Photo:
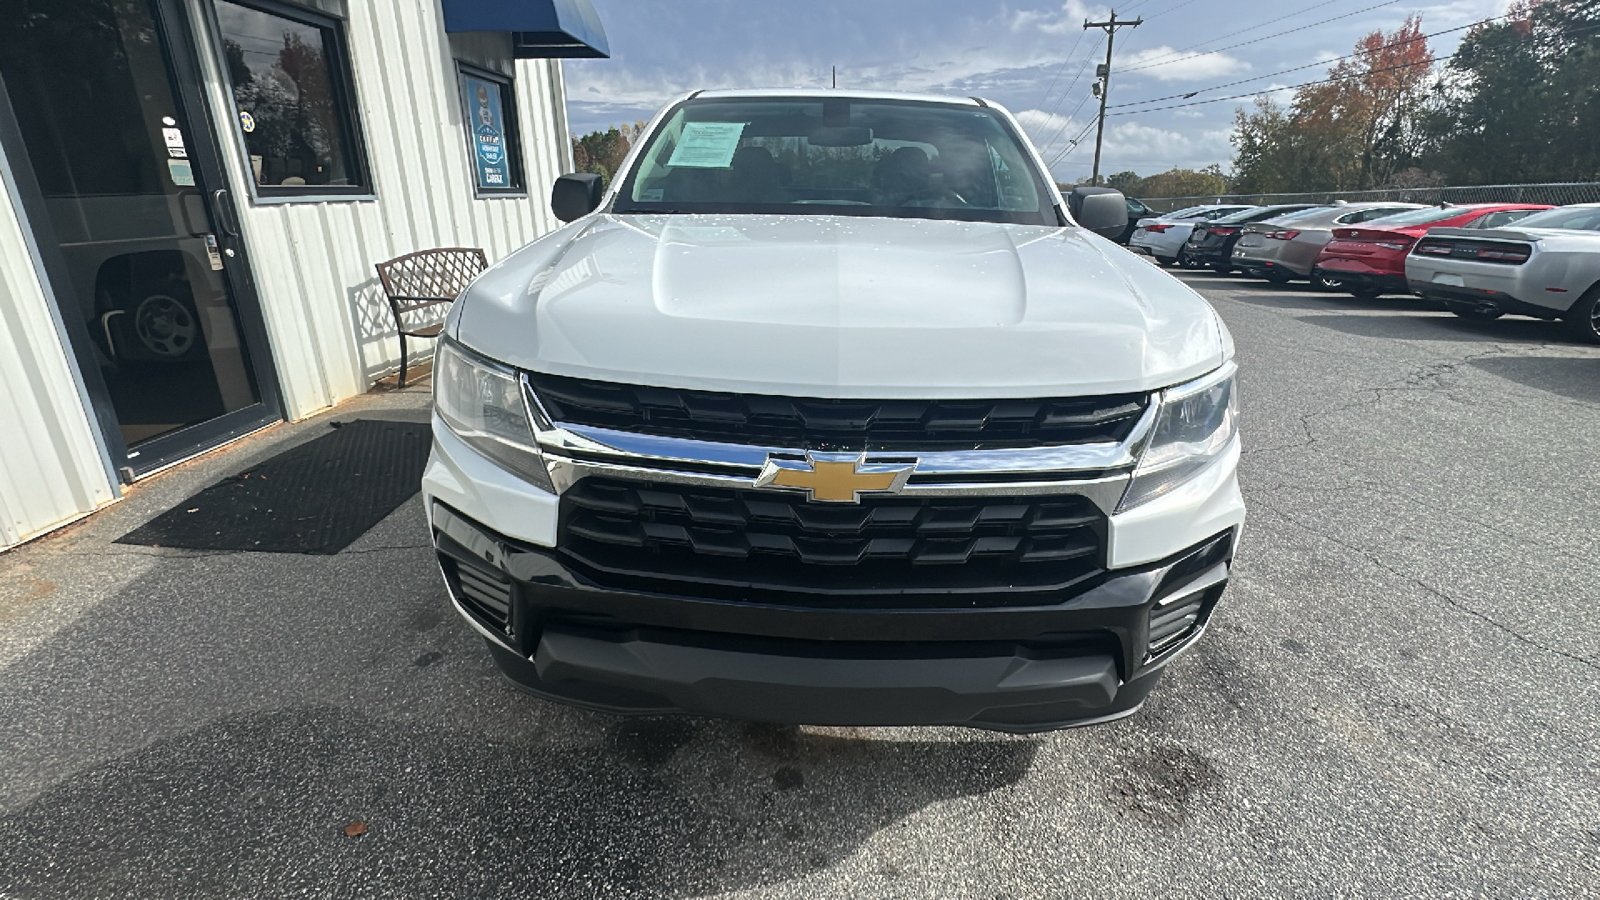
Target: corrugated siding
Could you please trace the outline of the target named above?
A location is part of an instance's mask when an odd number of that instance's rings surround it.
[[[67,360],[66,350],[34,264],[9,175],[0,159],[0,549],[10,547],[116,499],[99,451],[94,429]]]
[[[288,416],[298,418],[362,392],[398,364],[398,343],[372,264],[415,250],[443,246],[472,246],[484,248],[491,263],[558,225],[546,207],[550,187],[569,157],[560,64],[553,60],[512,61],[508,35],[445,35],[438,0],[318,0],[317,7],[345,18],[361,118],[376,195],[373,200],[241,204],[245,236],[263,304]],[[475,199],[454,60],[514,74],[528,197]],[[243,155],[223,77],[213,54],[204,0],[189,0],[191,15],[206,35],[205,53],[208,88],[236,193],[249,198]]]

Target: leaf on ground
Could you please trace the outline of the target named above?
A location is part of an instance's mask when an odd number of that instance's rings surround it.
[[[346,825],[343,830],[345,835],[349,837],[357,837],[367,833],[368,828],[365,822],[361,820],[356,820]]]

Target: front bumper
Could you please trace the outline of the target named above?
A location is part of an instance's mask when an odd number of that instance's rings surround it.
[[[1101,722],[1134,712],[1158,680],[1165,664],[1198,639],[1227,583],[1237,530],[1231,528],[1166,560],[1109,575],[1048,605],[994,608],[878,609],[837,606],[807,608],[600,587],[553,550],[509,539],[437,501],[429,509],[440,566],[458,611],[486,638],[500,669],[524,690],[544,698],[614,712],[656,714],[682,712],[783,723],[826,725],[957,725],[1025,732]]]

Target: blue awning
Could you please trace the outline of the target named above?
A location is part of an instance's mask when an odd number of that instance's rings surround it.
[[[515,58],[609,58],[609,47],[602,23],[589,0],[441,0],[446,32],[502,32],[511,34]]]

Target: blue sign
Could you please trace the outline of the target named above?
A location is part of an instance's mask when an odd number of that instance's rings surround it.
[[[478,189],[517,189],[513,181],[506,139],[502,87],[499,83],[463,73],[463,80]]]

